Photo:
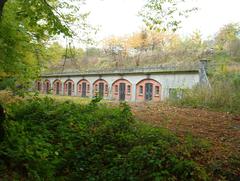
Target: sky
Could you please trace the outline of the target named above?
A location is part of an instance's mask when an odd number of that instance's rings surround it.
[[[87,9],[91,11],[89,18],[89,22],[94,25],[99,25],[100,29],[96,37],[97,40],[100,40],[110,36],[122,36],[127,35],[140,30],[143,25],[140,17],[136,16],[146,0],[87,0]],[[189,36],[193,31],[199,30],[204,38],[212,37],[222,26],[229,23],[240,22],[240,0],[190,0],[192,4],[199,8],[198,12],[194,13],[187,19],[183,21],[182,28],[177,32],[184,36]]]

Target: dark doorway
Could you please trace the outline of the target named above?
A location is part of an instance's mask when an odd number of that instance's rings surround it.
[[[70,82],[68,82],[68,87],[67,85],[68,91],[68,96],[71,96],[72,90],[72,83]]]
[[[151,83],[146,83],[145,86],[145,100],[149,101],[152,100],[153,90],[153,84]]]
[[[120,83],[119,90],[119,99],[120,101],[124,101],[125,100],[125,96],[126,84],[124,83]]]
[[[41,83],[39,82],[37,83],[38,89],[37,87],[38,91],[41,91]]]
[[[49,91],[49,86],[50,88],[49,83],[48,81],[46,84],[46,92],[48,95]]]
[[[82,84],[82,97],[86,97],[86,83],[84,81]]]
[[[104,83],[99,83],[99,97],[104,97]]]
[[[59,95],[60,91],[60,84],[61,83],[57,82],[56,87],[56,94]]]

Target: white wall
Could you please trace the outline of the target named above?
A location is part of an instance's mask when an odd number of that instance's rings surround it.
[[[198,72],[194,72],[192,73],[167,73],[163,74],[151,73],[151,75],[137,74],[116,75],[104,75],[96,76],[92,75],[86,76],[74,76],[58,77],[42,78],[42,82],[43,81],[47,79],[50,80],[52,88],[53,82],[57,79],[58,79],[62,81],[62,83],[69,79],[73,80],[75,84],[75,95],[77,95],[77,84],[81,79],[85,79],[89,81],[91,85],[90,88],[91,94],[93,91],[93,83],[97,80],[101,78],[107,81],[109,85],[109,91],[110,91],[108,99],[111,99],[112,84],[117,80],[120,79],[125,79],[131,82],[133,87],[132,92],[132,101],[135,101],[136,91],[136,84],[140,81],[148,78],[153,79],[159,82],[162,86],[162,90],[161,95],[162,99],[169,97],[169,89],[172,88],[191,88],[195,85],[199,83],[199,76]]]

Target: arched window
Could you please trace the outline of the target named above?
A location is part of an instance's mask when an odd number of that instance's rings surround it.
[[[93,84],[94,89],[94,93],[95,97],[97,94],[99,97],[103,97],[103,98],[108,96],[108,84],[106,80],[102,79],[100,79],[96,80]]]
[[[131,92],[132,85],[131,82],[125,79],[117,79],[114,83],[113,81],[112,88],[112,98],[115,100],[126,101],[130,101],[132,97]]]
[[[74,81],[70,79],[69,79],[65,81],[64,86],[64,95],[73,96],[74,96]]]
[[[117,94],[118,90],[118,85],[115,85],[115,91]]]
[[[153,79],[151,79],[147,78],[149,79],[144,79],[139,82],[138,82],[136,86],[137,92],[136,96],[137,100],[144,101],[160,101],[161,99],[161,84],[157,81]]]
[[[37,91],[39,91],[40,92],[42,88],[42,85],[40,81],[37,81],[36,83],[36,87]]]
[[[51,85],[49,80],[45,80],[44,85],[44,91],[46,94],[50,93]]]
[[[62,84],[61,80],[58,79],[54,81],[53,84],[53,93],[56,95],[60,95],[62,92]]]
[[[131,92],[131,86],[129,84],[127,87],[127,93],[130,94]]]
[[[143,86],[140,86],[139,89],[139,94],[142,95],[143,93]]]
[[[160,91],[160,90],[159,86],[155,86],[155,95],[159,95]]]

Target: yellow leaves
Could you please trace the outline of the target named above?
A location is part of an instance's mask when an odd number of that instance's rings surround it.
[[[36,65],[37,61],[36,55],[34,53],[28,52],[25,54],[24,62],[31,66]]]
[[[126,38],[111,36],[113,37],[108,38],[104,40],[103,41],[104,46],[110,47],[119,46],[124,46],[125,42],[124,43],[125,39]]]
[[[115,37],[113,36],[104,40],[103,41],[103,46],[109,48],[120,47],[125,51],[127,52],[132,49],[146,49],[153,46],[159,46],[163,45],[165,41],[169,41],[172,37],[174,35],[169,34],[165,32],[149,31],[144,31],[146,30],[143,31],[134,33],[131,35],[126,36],[122,37]]]
[[[10,76],[5,72],[1,71],[0,74],[0,78],[4,78]]]
[[[146,44],[146,39],[143,39],[141,35],[141,33],[136,33],[132,35],[133,36],[128,37],[127,41],[129,48],[139,48],[143,45],[141,44]]]

